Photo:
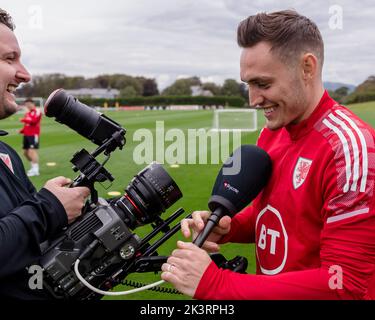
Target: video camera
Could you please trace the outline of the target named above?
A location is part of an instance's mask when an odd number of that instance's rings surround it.
[[[44,271],[44,286],[55,299],[91,300],[100,299],[102,295],[87,288],[79,279],[74,269],[77,259],[79,259],[79,274],[91,285],[104,291],[108,291],[123,281],[132,272],[158,272],[168,257],[158,255],[156,250],[180,229],[179,222],[171,229],[170,224],[183,214],[184,210],[180,208],[165,220],[159,216],[183,196],[180,189],[163,167],[157,163],[152,163],[138,173],[126,188],[123,196],[108,200],[99,198],[94,186],[96,182],[114,181],[113,177],[104,167],[112,152],[118,148],[122,149],[125,144],[125,130],[119,124],[67,94],[62,88],[52,93],[45,104],[45,114],[68,126],[96,144],[98,148],[91,154],[84,149],[76,153],[71,160],[74,170],[80,173],[71,186],[85,186],[91,189],[91,199],[86,205],[80,218],[66,228],[62,234],[49,243],[39,262]],[[228,262],[221,255],[217,254],[211,257],[224,268],[243,272],[248,263],[237,258]],[[154,230],[142,239],[131,231],[150,222]],[[103,152],[106,157],[103,163],[99,163],[95,158]],[[165,234],[151,245],[152,239],[161,232]]]

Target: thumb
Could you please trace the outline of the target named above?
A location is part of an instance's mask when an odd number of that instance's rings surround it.
[[[219,224],[219,225],[221,228],[225,228],[225,229],[229,227],[231,223],[231,218],[228,216],[224,216],[224,217],[220,219]]]
[[[71,179],[61,176],[54,178],[49,181],[54,184],[62,187],[67,185],[71,183]]]
[[[90,194],[90,189],[86,187],[75,187],[74,189],[79,191],[82,196],[85,197],[89,196]]]

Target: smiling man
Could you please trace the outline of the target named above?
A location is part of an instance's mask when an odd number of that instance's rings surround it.
[[[68,178],[60,177],[49,180],[42,189],[38,192],[27,177],[21,159],[11,147],[0,141],[0,278],[0,298],[35,299],[46,299],[50,298],[44,290],[33,289],[28,283],[31,275],[27,271],[26,267],[37,261],[41,253],[41,244],[48,239],[56,237],[68,223],[72,221],[80,215],[86,198],[89,194],[89,189],[84,187],[72,188],[65,187],[71,182]],[[15,89],[22,83],[30,81],[30,75],[20,60],[21,54],[20,47],[13,31],[14,27],[10,15],[0,8],[0,119],[6,118],[19,110],[14,93]],[[8,133],[0,130],[0,137]]]
[[[211,260],[207,253],[193,244],[181,242],[163,267],[162,278],[171,283],[181,292],[200,299],[374,299],[375,241],[375,198],[374,193],[375,171],[375,131],[351,112],[330,98],[322,83],[322,70],[324,58],[323,40],[317,27],[310,19],[290,10],[253,15],[241,22],[238,28],[238,42],[242,50],[240,65],[242,80],[248,84],[250,105],[265,112],[266,124],[256,143],[270,154],[273,165],[273,172],[268,184],[252,204],[232,218],[223,217],[202,247],[207,250],[218,250],[218,244],[230,242],[255,243],[257,274],[238,274],[231,271],[219,269]],[[203,228],[210,213],[206,211],[195,211],[192,218],[181,222],[183,235],[190,238],[192,228],[194,238]]]
[[[9,25],[2,23],[0,25],[1,42],[0,43],[0,56],[1,60],[0,67],[1,78],[0,82],[1,98],[0,119],[3,119],[15,113],[19,108],[15,100],[14,92],[21,83],[25,82],[29,82],[31,78],[28,72],[21,62],[20,59],[21,54],[18,42],[12,31],[14,27],[10,21]]]
[[[318,58],[311,51],[303,57],[303,68],[291,58],[275,59],[275,50],[269,42],[262,41],[251,47],[246,47],[242,49],[240,68],[241,66],[241,80],[248,84],[250,95],[250,105],[255,108],[264,110],[264,115],[266,119],[266,127],[271,130],[275,130],[280,128],[289,124],[296,124],[309,117],[323,95],[324,91],[321,79],[322,58]]]

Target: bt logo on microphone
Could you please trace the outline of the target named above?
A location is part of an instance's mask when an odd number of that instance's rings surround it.
[[[225,182],[223,184],[225,189],[235,192],[237,195],[239,192],[239,190],[230,185],[227,181],[223,181]]]

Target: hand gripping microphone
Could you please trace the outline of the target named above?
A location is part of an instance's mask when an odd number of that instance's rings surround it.
[[[272,164],[269,155],[262,149],[254,145],[244,145],[236,149],[224,164],[219,173],[216,179],[208,206],[212,213],[208,219],[206,226],[193,242],[199,247],[201,247],[214,227],[216,226],[221,218],[226,215],[232,216],[239,212],[255,198],[265,186],[271,174]],[[231,174],[235,168],[237,174]]]

